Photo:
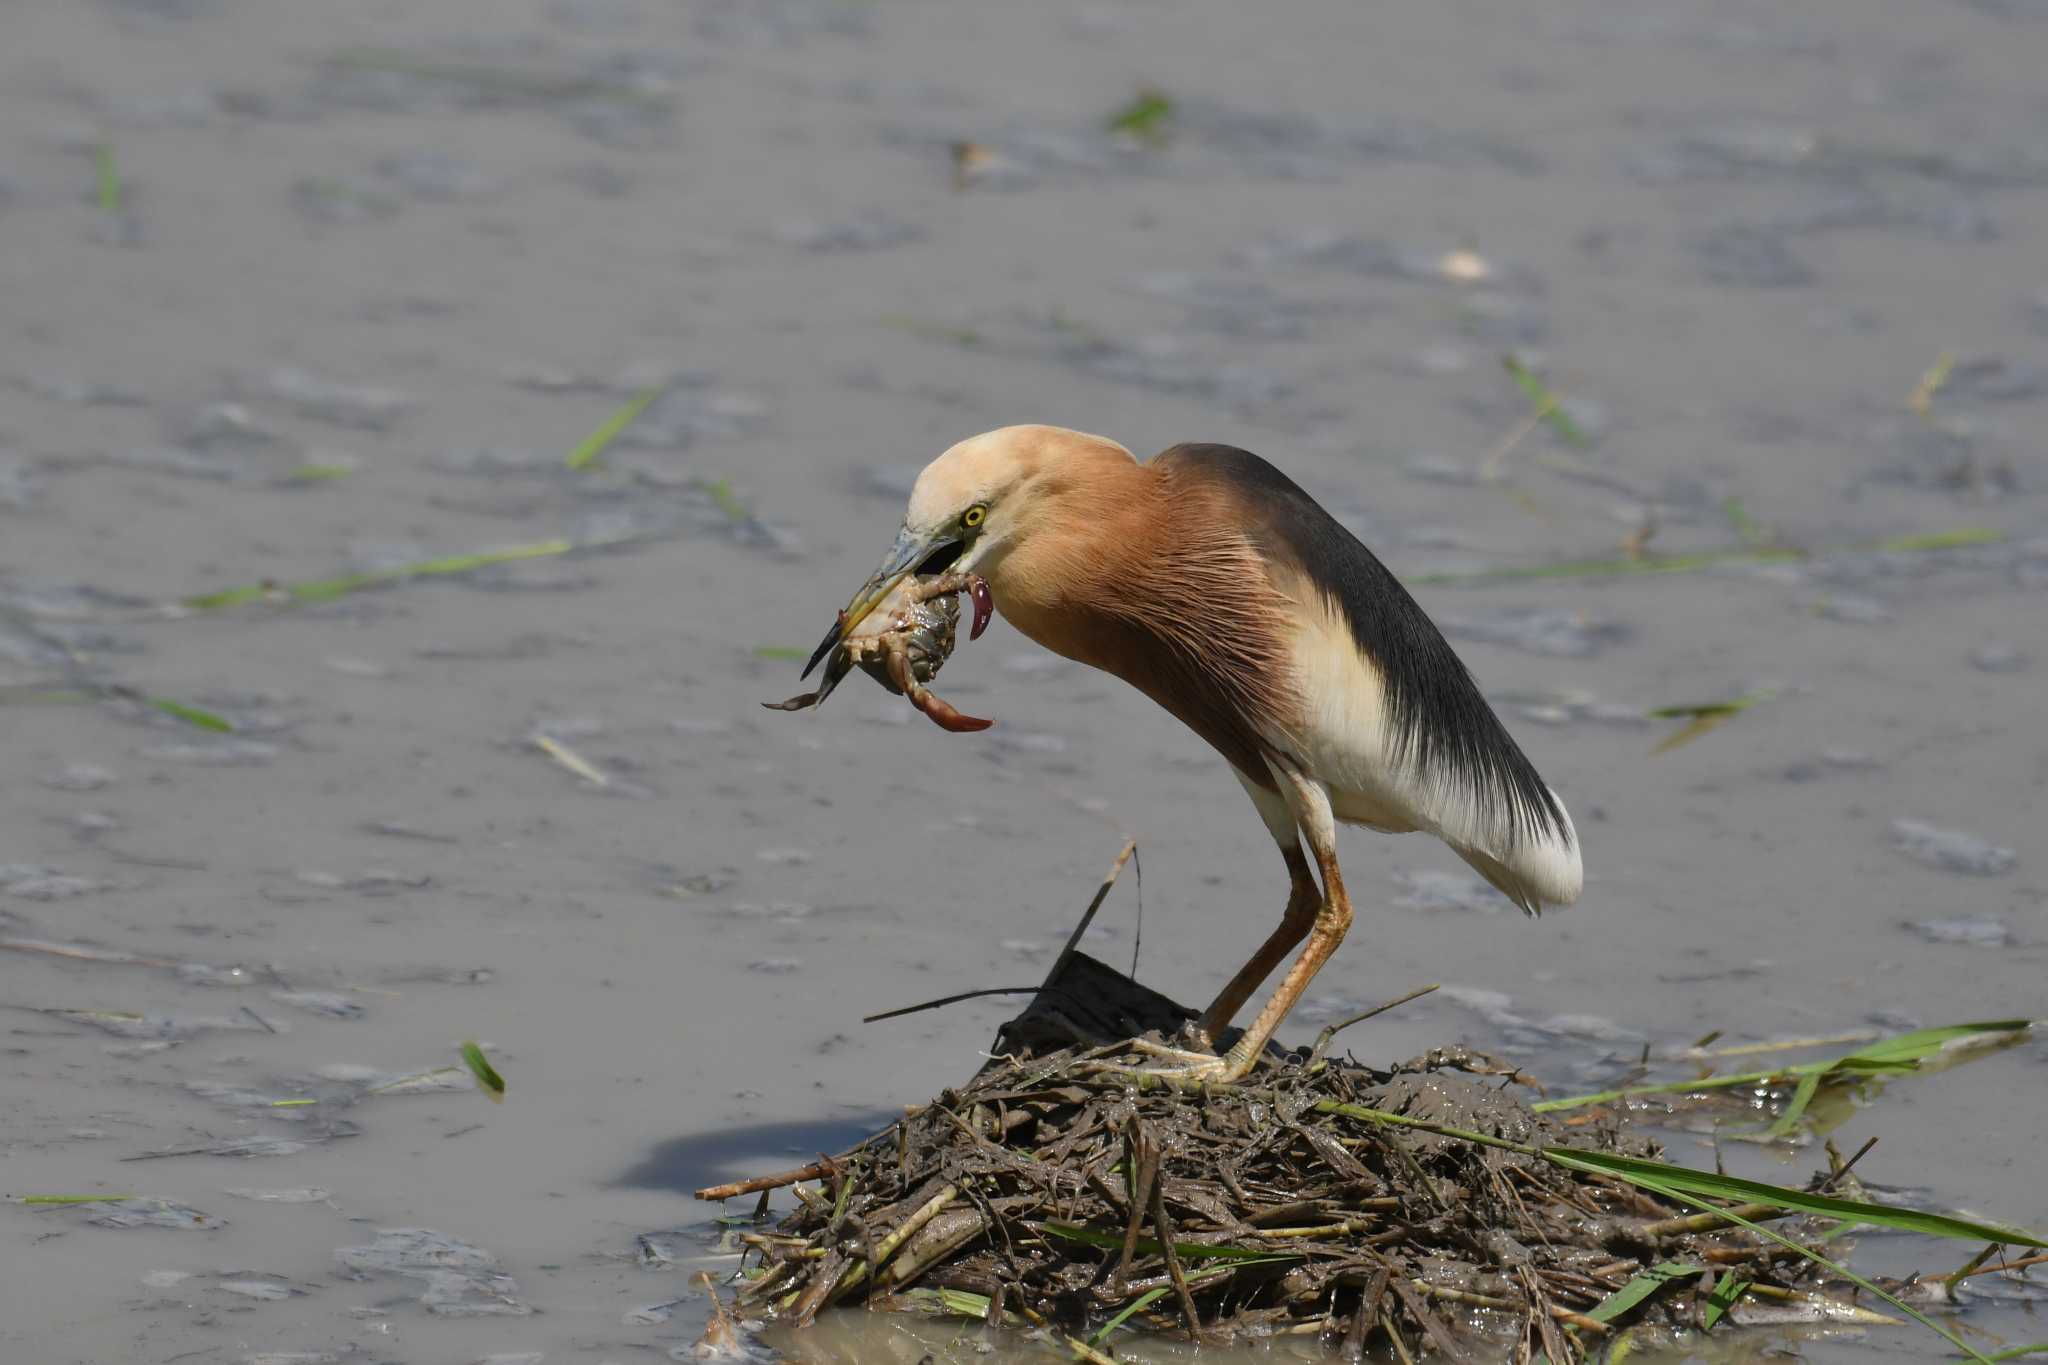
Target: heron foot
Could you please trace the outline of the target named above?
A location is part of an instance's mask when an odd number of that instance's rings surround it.
[[[1192,1048],[1177,1047],[1144,1039],[1133,1039],[1130,1045],[1134,1050],[1156,1057],[1180,1063],[1189,1068],[1218,1065],[1222,1059],[1210,1049],[1200,1047]]]
[[[1194,1089],[1206,1084],[1230,1084],[1242,1079],[1252,1068],[1254,1060],[1250,1055],[1240,1057],[1236,1048],[1221,1056],[1206,1052],[1195,1051],[1139,1039],[1131,1043],[1133,1049],[1171,1064],[1156,1066],[1133,1066],[1104,1063],[1095,1068],[1099,1073],[1127,1077],[1141,1089],[1151,1086],[1163,1086],[1178,1089]]]

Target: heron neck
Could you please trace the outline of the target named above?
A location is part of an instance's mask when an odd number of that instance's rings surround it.
[[[1067,467],[1039,484],[1028,521],[1018,528],[1004,554],[984,571],[1002,614],[1031,638],[1048,647],[1077,658],[1057,642],[1067,633],[1060,621],[1109,600],[1119,579],[1128,580],[1166,528],[1157,472],[1126,457]]]

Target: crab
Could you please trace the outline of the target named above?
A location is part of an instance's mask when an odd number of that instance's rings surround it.
[[[989,619],[993,602],[986,583],[975,574],[949,573],[904,578],[836,647],[818,691],[801,694],[779,703],[763,702],[768,709],[795,711],[819,705],[856,665],[892,692],[903,695],[944,730],[972,733],[989,728],[994,721],[966,715],[925,688],[955,649],[960,608],[957,596],[967,593],[975,609],[969,638],[979,638]]]

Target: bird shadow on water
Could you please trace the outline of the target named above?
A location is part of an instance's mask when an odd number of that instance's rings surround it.
[[[823,1154],[840,1153],[899,1117],[897,1111],[877,1110],[832,1118],[751,1124],[670,1138],[658,1143],[613,1182],[615,1187],[691,1192],[722,1181],[745,1179],[805,1164]]]

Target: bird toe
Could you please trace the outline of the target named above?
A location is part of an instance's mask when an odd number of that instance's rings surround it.
[[[1130,1044],[1134,1051],[1159,1059],[1164,1065],[1133,1065],[1104,1063],[1095,1068],[1099,1073],[1123,1077],[1143,1089],[1158,1086],[1180,1089],[1195,1089],[1207,1084],[1228,1084],[1239,1080],[1251,1067],[1233,1054],[1223,1056],[1171,1046],[1138,1038]]]

